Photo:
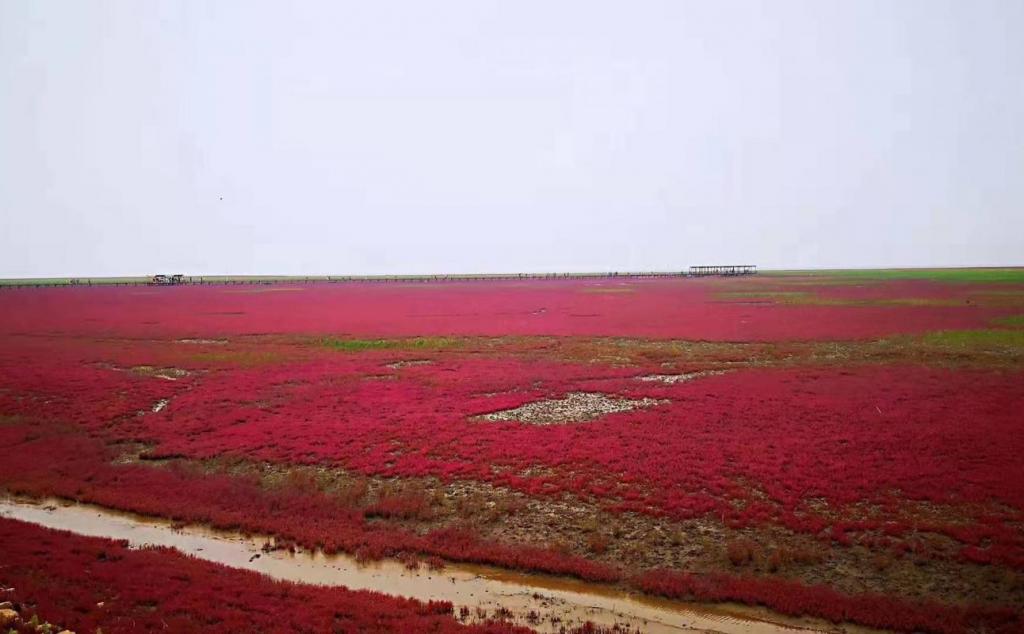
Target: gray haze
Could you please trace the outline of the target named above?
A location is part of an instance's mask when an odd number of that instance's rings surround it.
[[[85,2],[1,0],[0,25],[0,276],[184,273],[392,273],[676,269],[688,264],[742,261],[773,267],[1022,264],[1024,248],[1024,1],[951,1],[543,1],[217,2]]]

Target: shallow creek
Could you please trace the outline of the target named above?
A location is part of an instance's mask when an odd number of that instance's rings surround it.
[[[410,570],[395,560],[360,565],[353,557],[312,552],[261,551],[270,538],[245,536],[199,526],[173,527],[169,521],[110,511],[99,507],[52,500],[37,502],[0,498],[0,516],[83,535],[127,540],[133,547],[166,546],[195,557],[235,568],[254,571],[281,580],[375,591],[423,600],[452,601],[457,616],[461,607],[469,607],[471,621],[485,613],[492,618],[499,607],[511,612],[514,621],[542,632],[556,632],[562,627],[591,622],[598,625],[628,627],[630,631],[657,633],[694,630],[738,634],[777,634],[814,631],[843,631],[848,629],[823,622],[789,618],[759,609],[736,605],[701,605],[642,596],[607,586],[569,579],[508,571],[492,567],[449,564],[444,570]]]

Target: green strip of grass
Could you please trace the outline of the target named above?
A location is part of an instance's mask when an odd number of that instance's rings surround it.
[[[53,286],[60,285],[68,285],[72,279],[78,279],[81,285],[94,285],[136,283],[147,282],[151,278],[145,277],[111,277],[109,278],[28,278],[20,279],[16,278],[6,279],[0,279],[0,286],[27,285]]]
[[[1014,268],[963,268],[941,269],[858,269],[770,271],[761,274],[767,276],[806,276],[826,278],[839,278],[865,280],[928,280],[944,282],[977,283],[1010,284],[1024,284],[1024,267]]]
[[[922,298],[918,297],[859,299],[827,298],[808,291],[727,291],[716,294],[719,298],[727,300],[755,300],[770,301],[776,304],[787,304],[833,306],[962,306],[965,302],[959,299],[951,298]]]
[[[1014,315],[995,319],[994,322],[996,325],[1005,326],[1013,328],[1024,328],[1024,315]]]
[[[24,419],[21,415],[15,414],[0,414],[0,426],[7,425],[14,425],[22,423]]]
[[[792,300],[813,299],[813,293],[806,291],[789,291],[759,290],[753,290],[749,291],[726,291],[717,293],[717,296],[724,299],[771,299]]]
[[[921,341],[924,345],[929,346],[978,350],[996,350],[1017,351],[1024,350],[1024,330],[988,329],[979,329],[975,330],[960,330],[940,331],[926,334],[921,337]]]
[[[335,350],[347,352],[355,352],[384,349],[434,349],[449,348],[458,345],[458,339],[446,337],[426,337],[391,339],[347,339],[331,337],[325,337],[318,340],[318,345]]]
[[[244,349],[242,350],[199,351],[188,356],[192,360],[207,364],[214,364],[224,367],[255,367],[281,363],[294,357],[275,350]]]

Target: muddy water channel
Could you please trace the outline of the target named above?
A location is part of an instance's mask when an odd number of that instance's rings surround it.
[[[452,602],[458,615],[462,606],[469,608],[471,621],[485,614],[492,618],[500,607],[512,612],[512,620],[542,632],[557,632],[559,628],[588,622],[654,633],[694,630],[741,634],[778,634],[790,632],[839,631],[845,629],[822,622],[798,620],[743,606],[717,605],[709,606],[643,597],[605,586],[568,579],[519,573],[484,566],[450,565],[441,571],[408,569],[394,560],[360,565],[352,557],[311,552],[261,551],[268,538],[251,537],[195,526],[176,528],[167,521],[109,511],[99,507],[50,500],[35,502],[0,498],[0,516],[89,536],[126,540],[133,546],[168,546],[198,558],[236,568],[258,572],[279,580],[376,591],[423,600],[442,600]]]

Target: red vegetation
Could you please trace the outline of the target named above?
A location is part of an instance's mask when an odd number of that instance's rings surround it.
[[[3,546],[3,558],[0,564],[0,587],[14,589],[4,592],[0,599],[19,604],[23,617],[35,612],[43,620],[81,632],[102,628],[104,632],[168,631],[173,632],[493,632],[529,632],[501,623],[465,627],[454,620],[452,603],[443,602],[424,603],[367,591],[355,591],[275,581],[252,572],[236,570],[188,557],[170,549],[131,550],[122,542],[74,535],[0,518],[0,542]]]
[[[949,606],[932,602],[916,604],[880,595],[847,596],[823,586],[807,586],[796,582],[715,575],[696,575],[666,571],[651,571],[636,579],[636,586],[648,593],[684,600],[735,601],[765,606],[780,613],[797,616],[810,614],[837,622],[853,622],[874,627],[907,631],[923,631],[947,634],[959,634],[967,632],[1009,633],[1020,632],[1024,625],[1019,612],[1009,608]]]
[[[0,331],[4,333],[110,334],[135,337],[213,336],[258,333],[347,333],[355,336],[466,335],[600,335],[735,341],[855,339],[902,333],[984,326],[991,318],[1014,312],[968,304],[963,285],[943,285],[925,281],[893,282],[866,287],[817,285],[812,279],[798,289],[803,292],[820,292],[828,299],[912,298],[949,299],[953,305],[788,305],[763,301],[722,300],[717,293],[739,287],[772,289],[771,280],[736,280],[735,286],[716,280],[624,279],[614,280],[525,280],[502,282],[397,283],[350,283],[278,286],[216,286],[143,289],[132,287],[24,289],[3,291]]]
[[[636,380],[636,375],[658,370],[556,362],[524,357],[488,357],[433,353],[434,363],[391,371],[388,380],[368,380],[405,352],[384,350],[357,354],[309,349],[301,362],[213,368],[174,382],[109,368],[100,361],[126,367],[167,353],[139,344],[123,350],[103,343],[50,346],[13,337],[0,355],[0,413],[19,417],[0,427],[0,440],[17,458],[0,465],[1,482],[18,482],[60,455],[54,467],[45,466],[31,490],[52,490],[117,507],[174,516],[195,497],[215,500],[220,493],[202,492],[202,478],[171,496],[157,496],[152,469],[109,465],[111,450],[71,448],[76,444],[148,443],[148,457],[232,457],[292,464],[337,465],[364,475],[474,479],[540,496],[571,493],[606,503],[609,507],[683,519],[713,514],[734,527],[774,522],[804,533],[827,534],[840,545],[871,538],[871,547],[903,548],[892,540],[914,530],[940,532],[962,542],[965,559],[1024,567],[1024,542],[1014,524],[1024,519],[1024,437],[1019,432],[1024,396],[1021,373],[891,366],[831,367],[741,371],[670,385]],[[669,400],[667,404],[607,416],[584,424],[542,426],[472,420],[473,416],[575,391],[592,391]],[[426,519],[430,512],[422,499],[397,493],[360,511],[379,518]],[[955,506],[962,517],[950,522],[916,519],[905,508],[908,499]],[[266,516],[266,510],[240,511],[220,523],[241,525]],[[839,517],[821,515],[808,501],[824,499]],[[870,503],[880,511],[842,513]],[[170,403],[157,414],[149,410],[161,398]],[[301,540],[315,540],[316,529],[306,528]]]
[[[409,520],[409,519],[430,520],[432,513],[429,501],[421,494],[411,492],[407,493],[386,494],[364,510],[365,517],[380,517],[392,519]]]
[[[24,617],[37,612],[41,619],[82,631],[102,627],[105,632],[167,630],[178,632],[221,631],[451,632],[466,629],[452,620],[452,605],[444,602],[423,603],[370,592],[292,584],[190,558],[169,549],[130,550],[123,542],[74,535],[0,518],[0,541],[4,546],[4,559],[0,567],[0,587],[11,588],[1,598],[18,604]],[[854,622],[883,628],[956,634],[969,631],[1016,632],[1023,626],[1019,613],[1007,608],[945,606],[932,603],[911,603],[876,595],[846,596],[825,587],[812,587],[793,582],[714,575],[694,575],[654,570],[631,581],[644,592],[683,600],[732,601],[763,605],[781,613],[797,616],[809,614],[839,622]],[[495,632],[525,631],[500,623],[469,627],[466,631]]]
[[[439,556],[452,561],[490,564],[509,568],[570,575],[593,581],[615,581],[621,574],[609,566],[566,555],[555,550],[484,542],[470,532],[453,528],[440,529],[421,536],[406,530],[366,523],[362,512],[348,508],[323,495],[303,494],[290,491],[267,491],[251,479],[211,475],[183,469],[158,469],[135,465],[109,465],[110,451],[93,441],[69,435],[51,435],[33,427],[16,451],[0,462],[0,482],[13,493],[37,496],[54,496],[91,502],[108,507],[192,523],[204,523],[218,528],[278,535],[311,548],[320,548],[329,553],[345,551],[369,561],[410,551]],[[12,439],[19,428],[0,426],[0,444]]]
[[[121,452],[142,451],[143,459],[185,458],[194,463],[215,458],[343,468],[356,476],[418,477],[484,482],[538,497],[571,494],[609,508],[683,520],[711,516],[732,527],[779,525],[840,545],[860,544],[890,555],[915,547],[910,535],[933,532],[952,537],[966,561],[1024,567],[1024,436],[1020,432],[1024,395],[1021,372],[886,365],[749,368],[674,384],[639,381],[638,376],[666,372],[654,358],[644,367],[562,362],[518,348],[516,355],[443,349],[338,351],[287,340],[205,346],[174,344],[168,338],[268,333],[382,335],[515,334],[647,336],[715,340],[863,338],[886,334],[983,325],[1003,309],[962,306],[854,306],[750,304],[716,299],[716,282],[644,279],[624,288],[611,281],[417,285],[353,284],[310,286],[291,292],[271,292],[279,287],[94,288],[4,291],[0,298],[0,487],[37,496],[56,495],[179,520],[278,535],[286,541],[374,558],[404,553],[576,576],[595,581],[621,581],[623,571],[556,551],[483,542],[467,529],[448,528],[421,535],[375,518],[415,522],[432,517],[425,498],[400,490],[365,501],[365,487],[329,497],[296,474],[278,490],[265,489],[253,478],[217,475],[177,465],[118,464]],[[875,597],[845,598],[829,590],[771,585],[766,581],[662,575],[643,577],[642,587],[662,594],[760,602],[777,609],[856,619],[863,623],[952,631],[973,614],[893,607],[897,601]],[[668,402],[579,424],[545,426],[480,420],[475,416],[569,393],[589,391]],[[866,290],[839,286],[821,290],[827,298],[903,297],[960,298],[951,288],[921,281]],[[134,366],[185,368],[192,374],[168,380]],[[753,557],[739,545],[727,554],[739,566]],[[598,536],[589,547],[597,555],[609,547]],[[411,357],[431,364],[390,367]],[[918,502],[944,512],[916,514]]]

